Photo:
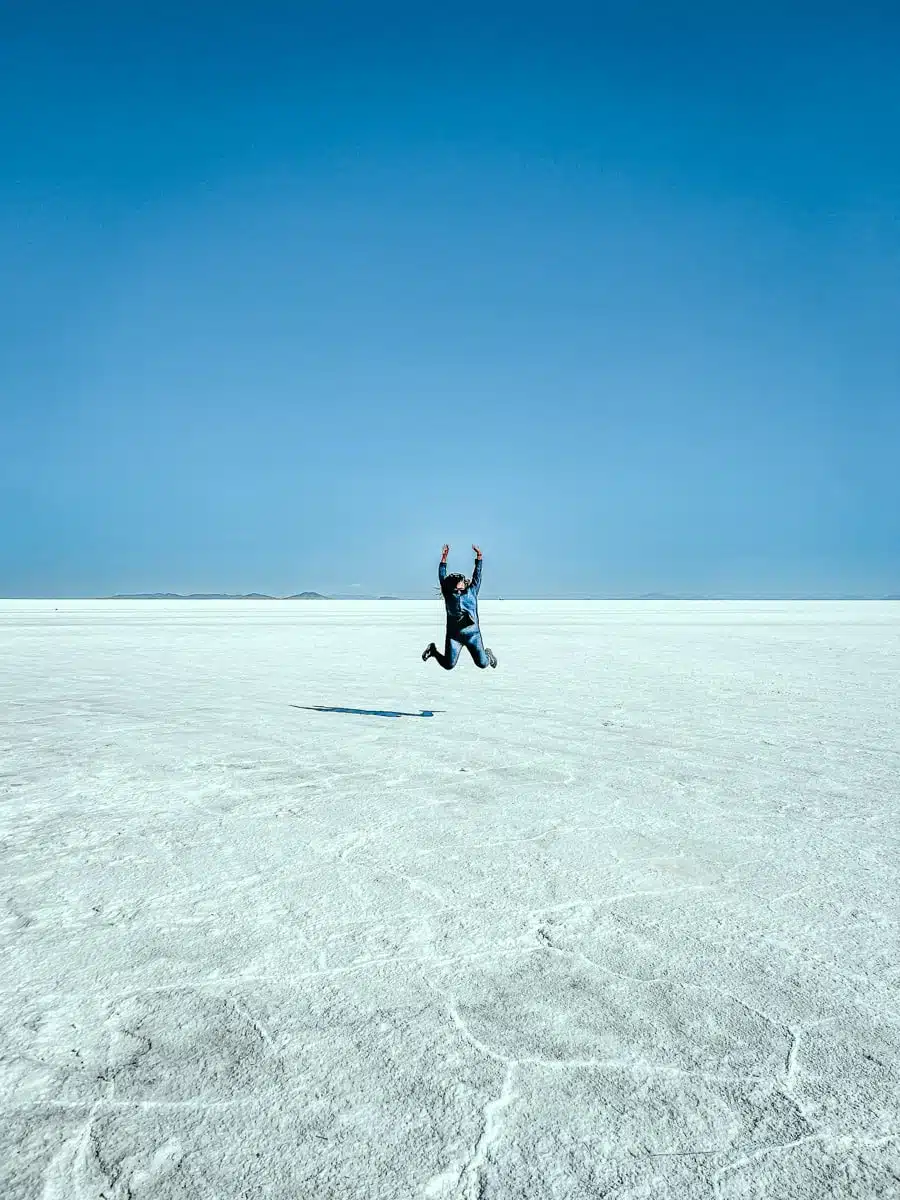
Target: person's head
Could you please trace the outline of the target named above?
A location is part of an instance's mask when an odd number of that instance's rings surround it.
[[[445,586],[448,593],[464,593],[471,585],[471,580],[458,573],[447,575]]]

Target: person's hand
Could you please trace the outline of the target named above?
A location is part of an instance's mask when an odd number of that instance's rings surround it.
[[[450,548],[449,544],[444,544],[442,548],[442,556],[441,561],[446,562],[449,554]]]
[[[475,552],[476,558],[480,559],[483,557],[481,549],[476,545],[473,544],[472,548]]]

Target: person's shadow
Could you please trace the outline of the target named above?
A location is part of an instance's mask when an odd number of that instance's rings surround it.
[[[387,718],[411,717],[416,718],[433,718],[437,710],[421,710],[417,712],[407,712],[383,710],[368,710],[364,709],[338,706],[310,706],[290,705],[294,708],[309,711],[372,716]]]

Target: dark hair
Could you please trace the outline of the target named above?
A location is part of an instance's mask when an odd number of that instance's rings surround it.
[[[460,581],[467,582],[467,577],[461,573],[453,573],[446,576],[442,588],[445,594],[455,592],[457,586]]]

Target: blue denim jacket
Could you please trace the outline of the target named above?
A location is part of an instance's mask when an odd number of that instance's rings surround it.
[[[464,593],[445,591],[447,571],[446,563],[440,562],[438,577],[445,603],[449,627],[460,630],[473,626],[477,628],[479,620],[477,605],[477,596],[480,588],[482,564],[481,558],[476,558],[471,585]]]

